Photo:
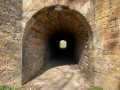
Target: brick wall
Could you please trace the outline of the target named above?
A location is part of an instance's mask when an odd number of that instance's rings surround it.
[[[118,9],[120,2],[120,0],[115,1],[111,0],[100,0],[102,1],[96,0],[96,10],[95,14],[96,28],[97,33],[99,31],[101,32],[102,40],[103,40],[102,43],[102,49],[103,57],[101,63],[103,60],[103,66],[100,68],[103,70],[101,70],[103,74],[104,83],[103,87],[107,90],[111,89],[114,90],[119,90],[120,88],[120,82],[118,76],[119,78],[120,72],[120,67],[119,69],[120,62],[120,58],[118,57],[120,57],[118,53],[119,53],[119,41],[120,43],[119,37],[120,33],[119,35],[119,13]]]
[[[47,28],[42,26],[46,25],[44,22],[46,17],[46,13],[45,9],[41,9],[50,5],[54,5],[58,4],[57,0],[23,0],[23,3],[19,0],[16,1],[12,0],[6,1],[8,0],[0,1],[0,12],[2,13],[0,17],[0,67],[0,77],[4,77],[0,79],[0,83],[4,83],[8,85],[19,84],[21,83],[21,79],[25,75],[30,74],[29,78],[33,76],[37,72],[44,63],[44,57],[46,49],[45,47],[47,44],[47,38],[49,38],[44,36],[47,35],[49,36],[54,30],[51,29],[58,28],[59,26],[59,22],[54,24],[55,18],[51,16],[53,21],[54,28],[50,26],[52,25],[47,24]],[[96,85],[101,86],[106,90],[119,90],[120,86],[120,36],[119,32],[120,26],[119,24],[120,20],[120,9],[119,11],[120,4],[120,0],[60,0],[59,4],[64,6],[68,6],[71,10],[75,10],[82,14],[86,19],[89,23],[89,25],[86,23],[85,19],[82,18],[82,23],[87,26],[81,27],[81,31],[83,27],[83,29],[88,30],[87,34],[83,34],[82,39],[83,37],[83,41],[80,42],[80,38],[79,37],[81,32],[77,32],[77,28],[74,34],[77,39],[77,44],[76,58],[80,60],[79,61],[80,66],[84,73],[86,73],[86,78],[88,78],[88,81],[91,81],[91,85]],[[43,10],[43,16],[39,16],[45,18],[43,19],[37,18],[33,15],[38,11],[42,12]],[[39,25],[37,20],[43,20],[41,26],[39,27],[32,25],[35,23]],[[70,25],[64,24],[68,27],[75,29],[74,24],[69,26]],[[43,31],[36,31],[35,27],[36,28],[38,28]],[[44,30],[49,30],[50,28],[51,32],[51,33],[49,33]],[[75,13],[77,12],[71,13],[77,16],[75,17],[79,16],[79,15]],[[49,53],[47,53],[45,57],[49,58]],[[79,48],[80,46],[78,45],[85,46],[83,50],[83,48]],[[76,21],[73,19],[72,21],[76,24]],[[39,67],[34,67],[38,65],[41,66]],[[90,27],[86,28],[90,25],[91,26],[91,30]],[[86,38],[83,36],[86,35]],[[63,14],[63,16],[67,16],[65,15]],[[65,22],[69,22],[71,21],[67,21]],[[39,55],[36,53],[40,53]],[[33,63],[35,64],[31,64],[31,62]],[[64,17],[61,18],[65,19]],[[27,81],[28,79],[24,80]],[[55,12],[54,15],[56,14]],[[70,18],[69,16],[68,19]],[[23,59],[23,64],[22,62]],[[35,70],[33,69],[36,68]],[[25,71],[28,70],[27,72]]]
[[[17,83],[21,83],[21,77],[22,59],[22,33],[23,31],[21,23],[22,19],[22,1],[20,0],[14,1],[16,0],[0,0],[0,84],[1,84],[5,83],[3,84],[14,85],[12,84],[16,85]]]

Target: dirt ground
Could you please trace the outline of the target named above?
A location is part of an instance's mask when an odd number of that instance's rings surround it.
[[[26,90],[88,90],[89,86],[87,81],[84,77],[84,75],[80,69],[77,64],[76,64],[71,61],[62,59],[63,60],[57,60],[53,59],[53,60],[48,61],[43,67],[40,72],[38,76],[30,81],[24,86],[29,89]]]

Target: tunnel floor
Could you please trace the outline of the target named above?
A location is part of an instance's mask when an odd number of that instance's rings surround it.
[[[25,85],[25,87],[29,86],[33,86],[33,90],[87,90],[88,86],[89,88],[89,83],[87,81],[84,77],[84,75],[82,71],[80,69],[77,64],[74,64],[73,60],[69,60],[69,63],[67,59],[69,58],[59,58],[59,61],[58,58],[53,58],[55,59],[50,60],[44,65],[39,74],[38,77],[32,80]]]

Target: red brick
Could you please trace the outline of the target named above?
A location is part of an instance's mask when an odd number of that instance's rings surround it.
[[[119,51],[120,49],[120,45],[117,44],[119,43],[108,43],[110,44],[104,45],[104,47],[106,50],[115,51],[115,50]]]
[[[7,40],[1,39],[0,40],[0,44],[6,44],[7,42]]]
[[[0,45],[0,49],[5,49],[5,46],[4,45]]]
[[[119,33],[117,32],[111,32],[109,33],[104,33],[103,35],[105,40],[106,39],[113,39],[118,38]]]
[[[119,57],[117,57],[114,55],[110,55],[108,56],[109,60],[113,61],[117,61]]]
[[[0,39],[11,39],[12,37],[10,35],[6,34],[0,33]]]
[[[120,80],[120,76],[114,76],[115,79]]]
[[[0,60],[10,60],[11,58],[11,54],[9,53],[0,53]]]
[[[118,5],[114,7],[114,13],[116,13],[120,12],[120,5]]]
[[[4,61],[0,61],[0,65],[1,67],[6,65],[6,62]]]
[[[109,52],[109,54],[114,55],[120,55],[120,51],[113,51]]]
[[[109,67],[108,70],[109,72],[114,73],[115,73],[120,71],[118,69],[113,67]]]

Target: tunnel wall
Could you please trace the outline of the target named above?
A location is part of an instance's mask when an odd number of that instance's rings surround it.
[[[23,65],[22,70],[22,84],[25,84],[26,83],[33,78],[36,73],[38,73],[38,70],[39,72],[44,63],[45,52],[46,46],[46,41],[43,34],[41,34],[39,30],[39,32],[36,32],[36,27],[35,29],[32,25],[33,22],[34,24],[34,20],[30,20],[28,23],[28,26],[26,26],[25,31],[23,37],[23,51],[22,56],[23,58],[22,67]],[[33,21],[32,23],[30,22]]]
[[[86,74],[86,77],[91,80],[92,78],[94,85],[102,86],[106,90],[119,90],[120,86],[120,56],[120,36],[119,32],[120,28],[119,22],[120,24],[120,16],[119,10],[120,4],[120,0],[61,0],[60,3],[62,5],[68,6],[72,9],[74,9],[83,14],[88,21],[91,27],[93,32],[93,36],[92,38],[88,40],[93,40],[88,42],[89,44],[84,51],[85,52],[81,58],[80,62],[79,63],[81,67]],[[7,0],[4,0],[0,1],[0,12],[2,13],[0,19],[0,49],[0,77],[4,77],[0,79],[0,84],[5,83],[3,84],[10,85],[20,85],[22,76],[22,47],[23,41],[22,41],[24,29],[28,20],[39,10],[47,6],[53,5],[57,4],[57,0],[47,0],[49,1],[41,0],[24,0],[23,2],[20,0],[16,1],[12,0],[6,1]]]

